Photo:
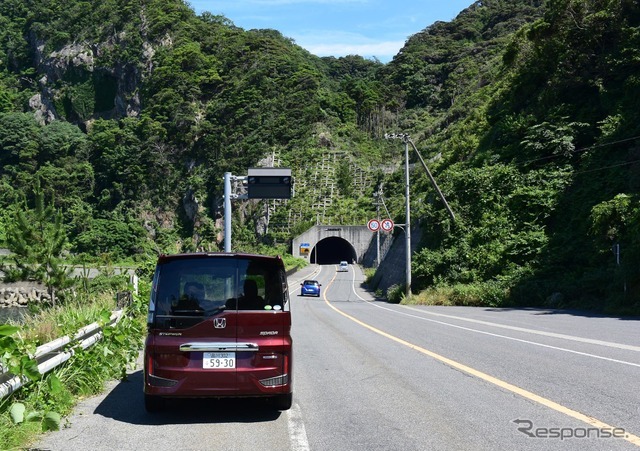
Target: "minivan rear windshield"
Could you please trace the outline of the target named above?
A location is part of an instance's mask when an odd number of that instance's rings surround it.
[[[214,258],[198,257],[169,259],[158,265],[155,277],[156,281],[150,310],[154,311],[156,317],[191,316],[209,317],[225,310],[281,310],[286,302],[283,286],[283,275],[281,269],[270,260],[233,257]]]

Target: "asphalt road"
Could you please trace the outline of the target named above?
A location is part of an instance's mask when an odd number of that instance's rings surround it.
[[[288,412],[274,412],[254,401],[182,401],[160,415],[147,415],[143,409],[141,371],[133,371],[128,381],[112,384],[106,394],[81,402],[65,429],[45,435],[33,448],[56,450],[397,450],[545,450],[556,449],[595,450],[638,449],[640,445],[640,320],[593,316],[579,312],[443,307],[411,307],[382,303],[361,288],[363,276],[358,267],[350,267],[349,272],[337,272],[334,265],[308,267],[290,278],[294,347],[294,407]],[[314,277],[323,284],[321,298],[299,297],[299,281]]]

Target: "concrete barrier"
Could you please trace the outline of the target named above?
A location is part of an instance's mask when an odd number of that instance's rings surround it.
[[[13,307],[25,307],[30,303],[50,302],[51,298],[45,286],[40,284],[33,283],[21,282],[22,283],[0,284],[0,308]]]

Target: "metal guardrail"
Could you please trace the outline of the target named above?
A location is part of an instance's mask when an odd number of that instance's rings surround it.
[[[43,375],[70,359],[75,354],[77,349],[86,349],[98,342],[102,337],[102,329],[98,323],[95,322],[79,329],[73,337],[67,336],[62,337],[40,346],[36,348],[35,355],[29,356],[37,361],[39,374]],[[25,376],[15,376],[5,371],[5,369],[0,367],[1,372],[0,377],[0,400],[14,392],[21,387],[29,383],[29,379]],[[123,312],[122,308],[119,310],[113,311],[107,326],[115,325],[121,319]]]

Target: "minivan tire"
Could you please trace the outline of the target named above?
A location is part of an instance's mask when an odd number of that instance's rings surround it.
[[[145,394],[144,397],[144,404],[145,410],[149,413],[156,413],[162,411],[164,407],[164,399],[157,396],[153,396]]]
[[[292,405],[293,393],[287,393],[289,394],[279,395],[271,398],[271,405],[277,410],[284,411],[290,409]]]

